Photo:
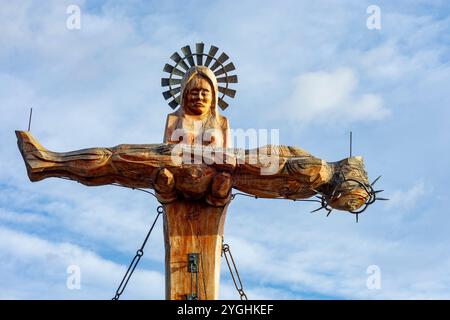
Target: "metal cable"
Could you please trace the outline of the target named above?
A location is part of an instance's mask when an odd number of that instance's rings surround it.
[[[158,206],[157,209],[157,215],[152,225],[139,250],[137,250],[136,254],[132,260],[119,286],[114,297],[113,296],[112,300],[119,300],[119,299],[126,287],[136,267],[144,253],[144,248],[155,225],[159,217],[164,211],[164,210],[163,206]]]
[[[237,291],[240,296],[241,301],[242,300],[248,300],[246,293],[244,291],[242,282],[234,260],[232,255],[228,244],[223,244],[222,247],[222,251],[227,263],[231,276]],[[228,258],[228,256],[229,256],[233,266],[234,272],[233,271],[231,267],[230,262]],[[239,285],[236,281],[236,277],[238,281]],[[235,272],[236,276],[234,275]]]
[[[269,198],[258,197],[258,196],[240,192],[237,192],[233,194],[232,193],[231,200],[235,200],[234,199],[237,195],[249,197],[257,199],[263,198],[261,199],[280,200],[288,200],[306,202],[316,202],[320,203],[322,201],[311,199],[290,199],[285,197]]]

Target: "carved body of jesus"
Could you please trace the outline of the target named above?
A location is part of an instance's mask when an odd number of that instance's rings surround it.
[[[18,145],[26,164],[28,175],[31,181],[38,181],[50,177],[62,177],[69,178],[90,186],[95,186],[116,183],[129,187],[154,188],[159,201],[164,205],[164,230],[166,257],[166,299],[185,299],[189,296],[201,299],[217,299],[219,290],[220,260],[226,210],[231,198],[232,188],[260,197],[272,198],[303,199],[320,193],[331,207],[342,210],[355,210],[361,207],[369,197],[366,189],[360,186],[369,183],[361,157],[353,157],[332,163],[328,163],[311,155],[302,149],[284,146],[276,146],[271,149],[280,159],[272,175],[261,175],[262,163],[250,161],[253,153],[246,150],[243,162],[238,162],[235,154],[230,153],[228,163],[210,163],[193,164],[175,163],[172,157],[176,142],[193,145],[229,147],[229,127],[227,119],[218,113],[218,98],[217,81],[212,71],[200,66],[189,69],[181,83],[181,108],[168,116],[163,144],[137,145],[122,145],[111,148],[94,148],[64,153],[51,152],[40,145],[29,132],[17,131]],[[193,277],[188,268],[188,256],[191,252],[199,255],[199,277]],[[197,283],[193,285],[192,280],[197,278]],[[199,291],[191,292],[196,287]]]

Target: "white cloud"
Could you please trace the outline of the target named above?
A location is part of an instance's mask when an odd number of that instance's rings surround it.
[[[0,221],[7,222],[26,224],[48,223],[48,219],[42,215],[26,213],[19,213],[12,211],[8,211],[2,208],[0,208]]]
[[[374,94],[358,94],[358,78],[354,71],[348,68],[342,68],[329,72],[321,71],[304,73],[296,77],[293,84],[293,91],[291,95],[284,104],[284,108],[285,112],[291,115],[292,119],[305,126],[311,123],[349,123],[361,121],[381,120],[390,114],[390,110],[385,107],[381,96]]]
[[[150,195],[141,192],[113,186],[90,188],[67,181],[53,179],[39,184],[33,184],[26,182],[25,186],[4,188],[0,195],[0,205],[6,207],[11,206],[10,210],[0,209],[0,220],[6,223],[29,230],[47,230],[47,232],[57,232],[61,231],[73,233],[73,243],[80,243],[79,240],[88,241],[95,245],[126,254],[132,254],[142,242],[156,214],[157,201]],[[162,228],[162,218],[160,217],[149,241],[145,258],[161,263],[164,259]]]
[[[229,244],[245,287],[251,291],[257,288],[286,288],[282,291],[288,296],[290,291],[295,298],[332,297],[348,299],[391,299],[448,298],[448,286],[450,259],[442,258],[447,246],[443,241],[436,245],[435,238],[427,237],[422,224],[409,223],[409,220],[393,222],[389,214],[379,209],[380,202],[368,209],[357,225],[354,221],[354,217],[345,212],[336,212],[326,218],[324,214],[308,214],[309,206],[303,203],[294,204],[280,201],[276,211],[265,205],[270,200],[239,200],[244,202],[238,209],[236,203],[231,206],[225,232],[225,242]],[[366,285],[367,277],[366,270],[369,265],[377,265],[381,268],[382,290],[369,290]],[[279,293],[269,290],[256,294],[276,299]],[[222,279],[228,277],[228,271],[223,266]],[[438,265],[431,262],[439,260]],[[399,213],[404,211],[398,207]]]
[[[3,290],[0,294],[1,299],[107,299],[113,296],[116,288],[126,270],[126,267],[104,259],[93,252],[68,243],[57,243],[48,241],[41,238],[6,228],[0,226],[0,254],[2,258],[0,269]],[[136,271],[125,292],[123,298],[146,299],[162,299],[164,295],[164,275],[158,272],[140,269]],[[67,288],[66,283],[68,275],[66,271],[69,265],[76,265],[80,267],[81,275],[81,290],[71,290]]]
[[[400,209],[403,211],[407,211],[413,209],[418,201],[420,201],[427,193],[426,187],[424,182],[419,182],[405,190],[397,190],[393,192],[389,195],[389,200],[386,205],[388,209]]]

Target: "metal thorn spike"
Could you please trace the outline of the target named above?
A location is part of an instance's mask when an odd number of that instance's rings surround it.
[[[236,93],[236,90],[231,89],[222,87],[218,87],[219,92],[220,92],[232,98],[234,98]]]
[[[189,45],[185,46],[186,47],[181,48],[181,50],[183,53],[188,62],[191,67],[195,66],[195,63],[193,58],[191,49]]]
[[[322,207],[320,207],[310,212],[312,213],[316,212],[324,208]]]
[[[168,73],[177,75],[183,77],[185,73],[169,64],[165,64],[163,71]]]
[[[238,79],[236,75],[232,75],[232,76],[223,77],[221,78],[217,78],[217,82],[220,83],[237,83],[238,81]]]
[[[174,52],[170,58],[184,69],[187,71],[189,68],[189,66],[187,65],[179,54],[178,52]]]
[[[373,192],[376,194],[377,193],[380,193],[384,191],[385,190],[378,190]]]
[[[211,47],[208,53],[208,56],[206,60],[204,65],[207,67],[208,67],[216,53],[217,53],[218,49],[218,47],[211,45]]]
[[[360,222],[359,221],[359,215],[357,212],[356,217],[356,223]]]
[[[162,78],[161,81],[161,86],[165,87],[166,86],[172,86],[181,84],[181,79],[176,79]]]
[[[218,76],[224,73],[225,73],[235,70],[235,67],[233,63],[230,63],[225,66],[225,67],[218,70],[213,73],[217,76]]]
[[[379,197],[381,198],[376,198],[376,200],[387,201],[391,200],[387,198],[383,198]]]
[[[372,194],[366,202],[367,205],[370,205],[374,203],[377,199],[375,194]]]
[[[218,102],[218,104],[221,109],[221,110],[225,110],[229,105],[228,103],[221,99]]]
[[[197,43],[196,46],[196,55],[197,65],[203,65],[203,57],[204,47],[204,43]]]
[[[377,177],[371,184],[372,187],[381,177],[381,175]]]
[[[332,210],[329,210],[329,211],[326,216],[329,217],[329,216],[332,212]],[[328,209],[327,208],[327,210],[328,210]]]
[[[213,71],[216,69],[227,60],[229,59],[228,55],[227,54],[223,52],[217,59],[213,65],[210,69]]]

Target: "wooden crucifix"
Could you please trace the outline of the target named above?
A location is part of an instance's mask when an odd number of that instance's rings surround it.
[[[29,179],[34,182],[51,177],[68,178],[89,186],[100,186],[114,183],[133,188],[152,188],[164,209],[165,267],[166,277],[166,299],[176,300],[192,298],[192,259],[196,260],[197,272],[199,277],[194,299],[218,299],[222,244],[227,207],[232,199],[232,188],[260,198],[306,199],[315,195],[320,198],[321,208],[342,210],[357,213],[375,200],[374,192],[369,183],[362,158],[357,156],[330,163],[317,158],[297,147],[269,145],[249,150],[230,148],[230,131],[228,120],[219,113],[218,107],[225,109],[228,105],[224,100],[224,96],[234,96],[235,91],[229,88],[229,83],[237,83],[237,76],[228,74],[235,69],[232,63],[224,65],[228,57],[224,52],[216,59],[217,47],[212,46],[207,55],[203,51],[203,43],[196,44],[196,52],[192,53],[188,45],[182,48],[183,58],[176,52],[171,57],[176,66],[166,65],[163,70],[170,73],[170,78],[162,78],[162,85],[170,88],[163,94],[166,99],[174,98],[169,104],[173,109],[180,105],[177,111],[168,115],[163,143],[138,145],[127,144],[109,148],[93,148],[64,153],[52,152],[40,145],[28,131],[16,131],[19,148],[25,162]]]

